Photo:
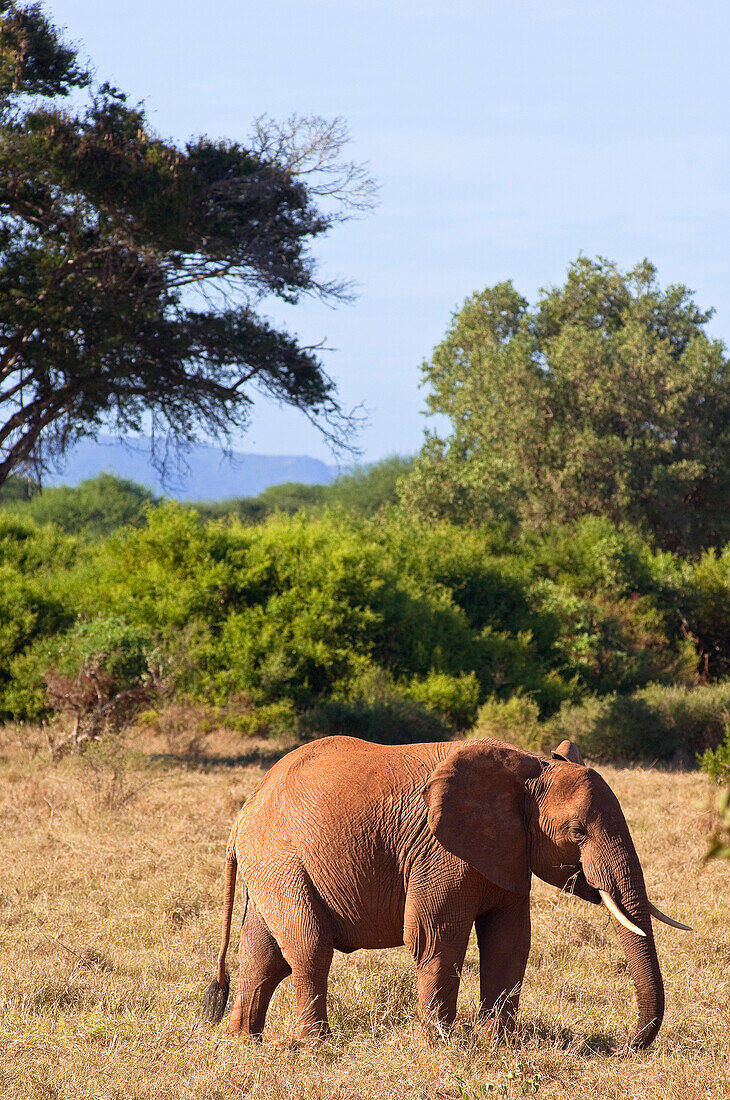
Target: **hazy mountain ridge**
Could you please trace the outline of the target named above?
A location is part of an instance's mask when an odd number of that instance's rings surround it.
[[[270,486],[292,481],[313,484],[328,484],[339,474],[339,469],[307,455],[266,455],[238,452],[226,456],[220,447],[198,443],[186,451],[179,461],[171,460],[163,480],[153,465],[150,457],[151,441],[144,436],[127,441],[101,435],[97,440],[81,440],[58,471],[44,478],[45,485],[75,485],[85,479],[106,472],[144,484],[157,493],[180,500],[215,499],[257,495]]]

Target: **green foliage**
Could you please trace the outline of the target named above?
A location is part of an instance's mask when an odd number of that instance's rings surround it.
[[[547,737],[547,727],[539,721],[540,714],[538,704],[531,698],[521,694],[515,694],[505,701],[492,697],[486,700],[479,709],[476,723],[470,733],[471,738],[494,738],[516,744],[532,751],[539,751],[544,748]]]
[[[225,500],[212,502],[206,501],[197,502],[193,505],[202,519],[236,517],[247,523],[261,522],[274,513],[281,512],[291,515],[301,511],[311,515],[321,515],[326,508],[339,508],[358,516],[372,516],[398,501],[398,483],[412,467],[412,460],[397,456],[392,456],[377,463],[356,469],[337,478],[328,485],[314,485],[292,482],[269,487],[256,497]]]
[[[702,672],[716,677],[730,674],[730,545],[718,551],[710,549],[691,567],[686,569],[687,577],[683,602],[684,619],[687,628],[697,645]]]
[[[73,565],[79,556],[78,542],[51,527],[40,527],[22,514],[9,514],[0,510],[0,563],[15,567],[26,577],[39,573],[47,574],[52,571]]]
[[[68,711],[86,717],[100,710],[122,693],[141,688],[151,681],[150,656],[153,648],[148,633],[115,616],[100,616],[85,620],[78,620],[65,632],[47,636],[15,658],[11,666],[13,677],[5,692],[5,707],[10,711],[28,718],[37,718],[51,711],[61,712]]]
[[[45,468],[75,440],[111,423],[122,432],[138,432],[146,419],[165,446],[192,440],[200,429],[225,437],[248,420],[254,390],[307,412],[328,438],[343,444],[352,422],[340,412],[334,385],[314,352],[263,319],[252,306],[268,293],[293,304],[308,294],[334,302],[346,296],[344,286],[319,279],[309,245],[342,219],[371,205],[373,188],[362,169],[340,158],[348,136],[342,122],[295,116],[282,125],[260,118],[247,145],[200,136],[179,147],[153,133],[143,105],[130,106],[124,93],[104,82],[82,93],[92,80],[39,6],[5,1],[0,4],[0,397],[0,482],[30,462],[36,471]]]
[[[462,730],[472,725],[476,716],[478,700],[480,695],[480,684],[474,672],[465,673],[455,676],[440,672],[432,672],[424,678],[415,677],[403,687],[403,694],[421,704],[428,709],[446,718],[455,730]]]
[[[627,696],[613,695],[590,699],[577,706],[565,705],[551,723],[551,728],[558,739],[565,737],[578,743],[585,755],[595,759],[666,760],[678,758],[688,764],[692,763],[698,753],[718,745],[724,734],[730,709],[730,681],[691,689],[681,686],[651,685]]]
[[[202,519],[237,518],[246,523],[258,523],[277,512],[293,515],[299,512],[315,513],[320,511],[326,499],[326,487],[322,485],[290,482],[268,487],[256,497],[244,498],[233,498],[228,500],[195,502],[193,506]]]
[[[301,734],[312,736],[345,735],[360,738],[377,743],[396,744],[414,744],[444,740],[450,736],[452,729],[439,716],[413,699],[395,693],[388,697],[383,697],[371,701],[361,698],[349,700],[333,699],[327,700],[304,714],[300,720],[299,727]]]
[[[46,489],[21,502],[16,498],[6,505],[0,498],[0,506],[32,519],[39,524],[54,524],[65,532],[89,538],[100,538],[126,525],[137,526],[143,523],[147,507],[155,501],[154,494],[142,485],[104,473],[94,478],[85,480],[75,487],[64,486]]]
[[[292,702],[287,699],[255,706],[250,704],[243,706],[236,706],[235,699],[233,705],[225,709],[221,716],[227,726],[248,736],[273,737],[296,733],[298,726],[298,715]]]
[[[196,637],[187,641],[193,667],[186,687],[220,701],[241,690],[250,691],[259,703],[288,698],[305,707],[331,694],[349,691],[362,672],[373,665],[387,668],[396,681],[417,679],[432,701],[446,690],[446,681],[428,681],[432,673],[455,679],[447,691],[449,711],[462,717],[473,705],[474,684],[506,687],[529,677],[532,686],[542,684],[548,672],[541,654],[532,652],[530,639],[509,623],[472,623],[439,573],[440,565],[426,563],[421,529],[410,533],[410,558],[395,520],[370,524],[334,512],[315,520],[277,515],[257,529],[237,524],[202,524],[193,511],[168,504],[150,513],[147,526],[114,542],[100,596],[114,612],[165,635],[196,622],[201,626]]]
[[[525,537],[525,552],[542,575],[561,585],[567,585],[578,595],[607,594],[615,598],[658,591],[664,561],[672,559],[670,555],[656,554],[633,528],[617,526],[605,517],[587,515],[570,524],[549,526],[538,536],[528,532]]]
[[[204,522],[194,509],[165,501],[147,512],[143,526],[126,525],[104,540],[79,542],[52,525],[38,526],[21,512],[0,512],[0,711],[23,719],[82,704],[97,677],[106,699],[127,691],[158,690],[223,715],[243,732],[328,731],[411,740],[439,739],[476,722],[476,735],[498,736],[533,747],[568,735],[596,757],[666,758],[714,749],[723,737],[730,685],[709,682],[698,687],[697,624],[712,612],[715,625],[730,617],[730,587],[724,588],[725,552],[705,555],[695,565],[652,550],[635,532],[589,516],[564,529],[511,539],[501,524],[478,529],[410,519],[391,507],[369,518],[327,509],[319,516],[276,514],[255,527],[235,519]]]
[[[635,526],[667,548],[691,550],[724,543],[730,536],[730,518],[724,505],[730,486],[730,372],[724,346],[706,334],[711,311],[700,311],[682,285],[659,289],[654,267],[646,261],[624,274],[606,260],[581,257],[570,266],[564,286],[543,291],[534,309],[506,282],[472,296],[454,317],[446,337],[423,367],[423,378],[430,386],[429,409],[450,418],[453,432],[446,440],[431,434],[402,490],[406,506],[419,514],[479,524],[496,517],[533,529],[572,521],[588,513]]]
[[[392,626],[382,638],[377,654],[380,663],[392,668],[396,675],[442,672],[452,676],[474,672],[480,685],[480,698],[494,690],[506,695],[520,687],[538,693],[546,707],[555,707],[570,690],[552,669],[558,626],[552,617],[543,615],[533,604],[528,573],[519,560],[491,555],[492,538],[489,533],[461,530],[447,523],[408,522],[396,512],[381,518],[374,528],[386,559],[391,561],[399,582],[384,591],[389,600],[387,614]],[[494,544],[502,546],[501,530],[494,533]]]
[[[20,5],[12,0],[1,0],[0,5],[0,94],[19,93],[37,96],[66,96],[72,89],[86,86],[90,81],[90,74],[78,65],[75,50],[60,42],[56,32],[44,16],[40,3]]]
[[[106,684],[106,691],[117,692],[136,686],[149,675],[150,638],[144,630],[130,625],[116,616],[100,617],[79,621],[67,632],[44,647],[49,665],[62,676],[74,678],[82,671]]]
[[[51,528],[39,529],[33,522],[0,513],[0,713],[26,713],[18,703],[17,686],[13,682],[15,662],[30,646],[62,632],[74,622],[73,589],[66,582],[66,575],[77,563],[77,543]]]
[[[699,756],[698,761],[701,769],[717,783],[725,783],[730,781],[730,724],[726,724],[724,740],[714,749],[708,748]]]
[[[393,455],[376,463],[357,468],[336,478],[325,490],[324,502],[334,507],[341,507],[350,512],[363,516],[372,516],[389,505],[397,504],[398,498],[398,486],[401,480],[411,469],[413,460],[397,455]]]

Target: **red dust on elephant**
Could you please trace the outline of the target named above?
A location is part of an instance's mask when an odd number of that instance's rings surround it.
[[[480,959],[480,1016],[502,1033],[513,1030],[530,944],[530,887],[532,874],[587,901],[606,904],[614,916],[637,994],[638,1022],[631,1044],[646,1048],[658,1033],[664,1013],[664,989],[652,932],[651,915],[671,923],[649,901],[640,864],[624,815],[613,792],[596,771],[585,766],[575,745],[563,741],[549,761],[498,740],[383,746],[348,737],[328,737],[288,753],[269,771],[244,806],[232,830],[227,849],[222,943],[216,978],[206,993],[203,1016],[215,1022],[222,1020],[230,984],[225,968],[237,872],[249,891],[240,944],[240,974],[230,1022],[231,1032],[260,1036],[271,997],[280,981],[292,975],[300,1034],[318,1036],[327,1032],[327,982],[333,952],[405,945],[413,956],[418,978],[419,1011],[446,1026],[454,1022],[461,969],[472,927],[476,928]]]

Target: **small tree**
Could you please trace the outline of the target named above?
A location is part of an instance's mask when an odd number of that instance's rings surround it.
[[[706,327],[712,312],[699,309],[684,286],[659,287],[655,269],[647,260],[625,274],[607,260],[580,258],[569,268],[565,285],[542,292],[534,309],[506,282],[471,296],[454,318],[446,337],[423,367],[423,380],[430,385],[429,408],[450,418],[453,432],[446,439],[431,434],[403,490],[406,503],[418,512],[477,523],[497,516],[530,527],[573,520],[589,513],[608,516],[614,523],[633,523],[667,548],[694,549],[730,539],[730,515],[726,506],[730,485],[730,368],[723,344],[707,336]]]
[[[348,134],[341,122],[295,117],[282,126],[262,118],[247,145],[199,137],[182,148],[153,134],[142,106],[130,106],[124,94],[105,83],[98,87],[37,4],[0,0],[0,483],[25,463],[40,471],[81,435],[93,435],[103,423],[134,433],[151,421],[153,438],[188,443],[200,428],[222,437],[247,422],[255,389],[299,409],[335,443],[345,443],[350,423],[339,407],[335,389],[314,349],[266,323],[256,308],[268,293],[293,303],[310,294],[334,301],[347,296],[344,285],[320,280],[307,246],[335,223],[372,204],[374,186],[361,168],[340,158]],[[63,106],[70,93],[77,105],[89,88],[86,106]]]

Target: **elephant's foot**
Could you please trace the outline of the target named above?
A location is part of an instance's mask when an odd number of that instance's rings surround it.
[[[514,1015],[500,1016],[493,1012],[487,1015],[479,1015],[478,1025],[480,1033],[483,1038],[498,1043],[508,1043],[513,1044],[516,1040],[518,1035],[516,1021]]]
[[[455,1020],[448,1019],[434,1009],[428,1010],[419,1006],[412,1025],[413,1033],[430,1045],[435,1046],[441,1044],[450,1037],[454,1028]]]
[[[319,1020],[305,1021],[299,1020],[297,1023],[297,1041],[302,1045],[319,1044],[331,1038],[332,1033],[327,1020]]]
[[[233,1035],[240,1038],[246,1039],[252,1042],[260,1044],[262,1041],[262,1032],[248,1032],[245,1028],[236,1026],[232,1020],[229,1026],[229,1032]]]
[[[239,994],[234,1003],[229,1023],[228,1030],[232,1035],[249,1038],[260,1043],[262,1037],[263,1021],[261,1014],[253,1011],[251,1002],[243,999]]]

